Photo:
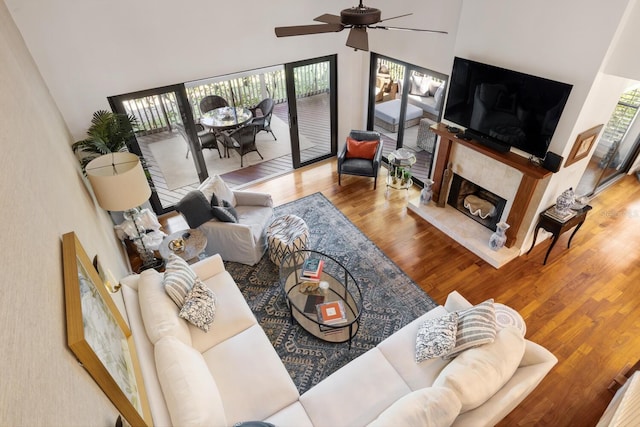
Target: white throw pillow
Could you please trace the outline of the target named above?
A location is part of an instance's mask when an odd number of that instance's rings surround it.
[[[233,192],[222,179],[219,175],[214,175],[207,178],[198,188],[210,203],[214,193],[218,199],[228,201],[233,208],[237,205],[237,201]]]
[[[163,284],[163,275],[152,268],[141,272],[138,283],[138,294],[141,313],[146,332],[151,342],[155,344],[155,342],[168,335],[176,337],[186,344],[191,344],[191,336],[187,322],[178,316],[179,310],[167,293]]]
[[[518,367],[525,351],[525,340],[518,329],[511,327],[506,327],[498,332],[493,343],[470,349],[464,352],[454,359],[443,369],[434,382],[432,386],[448,387],[456,393],[462,404],[461,412],[465,412],[480,406],[495,394],[511,378]]]
[[[187,295],[194,285],[198,278],[196,274],[185,260],[173,253],[171,253],[168,258],[163,279],[165,290],[170,297],[179,308],[183,306]]]
[[[426,320],[419,327],[416,338],[416,347],[415,362],[419,363],[425,360],[445,355],[453,349],[456,343],[456,335],[459,315],[455,312],[440,317]]]
[[[489,299],[477,305],[465,310],[458,311],[459,317],[457,328],[456,343],[452,351],[443,357],[447,359],[453,358],[468,349],[493,342],[496,335],[496,326],[495,311],[493,299]]]
[[[368,427],[441,427],[450,426],[458,415],[461,408],[461,404],[455,393],[451,390],[443,387],[429,387],[420,389],[406,395],[399,399],[377,417]]]
[[[495,303],[496,324],[498,329],[504,328],[508,326],[513,326],[520,330],[523,336],[527,335],[526,334],[526,324],[524,320],[520,314],[514,309],[510,307],[500,303]]]
[[[178,426],[216,426],[227,425],[223,404],[216,383],[209,370],[203,357],[198,351],[176,339],[172,337],[165,337],[156,343],[154,348],[157,374],[173,425]]]

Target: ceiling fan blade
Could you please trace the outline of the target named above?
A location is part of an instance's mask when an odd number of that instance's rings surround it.
[[[347,40],[346,45],[355,49],[358,50],[368,51],[368,36],[366,32],[366,28],[360,27],[353,27],[350,31]]]
[[[283,37],[314,34],[333,32],[338,32],[345,28],[341,25],[333,24],[317,24],[315,25],[292,26],[282,27],[275,27],[275,33],[277,37]]]
[[[391,30],[410,31],[415,31],[426,32],[444,34],[448,34],[448,32],[444,31],[436,30],[424,29],[406,28],[402,27],[382,26],[368,26],[368,28],[375,29]]]
[[[330,24],[341,24],[341,17],[336,15],[330,14],[324,14],[320,16],[319,16],[314,19],[314,21],[322,22]]]
[[[408,13],[404,14],[388,18],[383,19],[378,22],[380,22],[389,21],[387,20],[395,19],[408,16],[413,15],[413,13]]]

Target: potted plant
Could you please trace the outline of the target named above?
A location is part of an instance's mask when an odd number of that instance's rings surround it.
[[[75,142],[72,146],[73,151],[82,155],[80,161],[83,172],[88,163],[95,158],[108,153],[121,151],[125,151],[127,147],[126,142],[134,136],[134,128],[137,124],[137,120],[134,116],[130,115],[114,113],[103,110],[99,110],[94,113],[91,121],[91,125],[87,131],[88,138]]]

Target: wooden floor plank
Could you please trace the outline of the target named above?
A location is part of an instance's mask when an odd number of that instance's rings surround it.
[[[386,198],[384,184],[373,190],[371,178],[345,176],[338,187],[335,158],[249,187],[253,191],[270,192],[278,205],[320,191],[433,298],[439,303],[444,303],[449,292],[457,290],[474,304],[490,298],[513,307],[522,314],[527,324],[527,338],[545,346],[558,357],[559,363],[528,398],[502,421],[499,426],[594,426],[612,397],[607,387],[624,365],[636,363],[640,351],[640,294],[637,290],[640,274],[640,185],[635,177],[627,177],[597,196],[591,203],[593,207],[584,225],[574,238],[570,249],[566,249],[567,237],[562,236],[549,258],[547,265],[542,264],[548,241],[538,245],[531,253],[520,257],[498,270],[492,267],[407,209],[406,191],[392,191]],[[171,227],[180,228],[185,223],[174,216]],[[414,188],[409,191],[409,197],[417,198],[420,190]],[[387,172],[383,169],[379,178],[384,180]]]

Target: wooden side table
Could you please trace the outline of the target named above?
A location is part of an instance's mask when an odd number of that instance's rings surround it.
[[[531,246],[527,254],[529,254],[535,245],[540,228],[552,233],[553,236],[552,241],[546,253],[543,264],[545,266],[550,253],[557,241],[560,235],[569,230],[575,227],[568,241],[567,248],[569,248],[573,238],[584,222],[588,212],[593,208],[589,205],[587,205],[580,210],[576,210],[576,215],[563,222],[551,216],[547,213],[548,209],[541,213],[534,232],[534,238]]]
[[[159,247],[159,252],[164,259],[168,259],[170,254],[174,253],[187,261],[197,260],[198,256],[203,252],[207,245],[207,241],[204,233],[196,229],[189,229],[176,232],[171,234],[165,238]],[[172,241],[181,238],[184,240],[184,249],[181,251],[173,251],[170,247],[171,240]]]

